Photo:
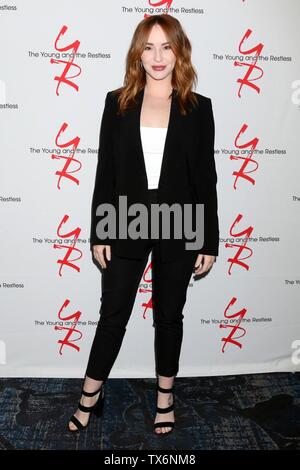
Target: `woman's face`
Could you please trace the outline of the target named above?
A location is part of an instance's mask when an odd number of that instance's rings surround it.
[[[153,26],[149,36],[144,50],[141,56],[141,60],[145,70],[153,79],[158,80],[164,79],[171,74],[175,65],[176,58],[170,46],[163,30],[160,25],[157,24]]]

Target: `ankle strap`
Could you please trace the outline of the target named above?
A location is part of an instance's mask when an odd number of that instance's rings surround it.
[[[157,389],[161,392],[165,393],[169,393],[174,391],[174,387],[166,389],[167,388],[163,388],[161,387],[157,384]]]
[[[97,391],[93,392],[87,392],[82,389],[81,393],[85,396],[89,397],[93,397],[94,396],[101,390],[102,386],[101,384],[101,386]]]

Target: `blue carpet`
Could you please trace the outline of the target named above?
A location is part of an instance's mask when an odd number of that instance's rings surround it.
[[[76,410],[83,379],[39,378],[0,378],[0,449],[57,450],[184,450],[300,450],[300,373],[271,373],[230,376],[187,378],[176,378],[174,399],[176,424],[174,431],[168,436],[156,436],[152,431],[156,402],[155,379],[108,379],[105,385],[105,401],[103,417],[98,419],[92,415],[87,429],[77,434],[70,433],[67,428],[69,418]]]

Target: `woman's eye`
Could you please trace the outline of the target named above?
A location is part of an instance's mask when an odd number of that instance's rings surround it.
[[[152,48],[149,46],[145,46],[145,49],[143,50],[148,50]],[[171,49],[171,46],[167,45],[168,46],[164,46],[165,49]]]

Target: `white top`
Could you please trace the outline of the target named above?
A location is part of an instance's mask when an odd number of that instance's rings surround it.
[[[154,189],[158,188],[158,185],[161,169],[162,160],[167,130],[167,128],[159,127],[150,127],[140,126],[141,132],[141,137],[144,157],[147,175],[148,183],[148,189]]]

